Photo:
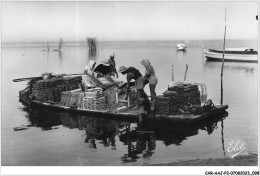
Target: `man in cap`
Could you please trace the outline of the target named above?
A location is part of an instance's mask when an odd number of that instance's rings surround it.
[[[108,61],[110,65],[110,70],[109,74],[110,76],[114,76],[114,78],[116,74],[116,78],[118,78],[118,74],[116,70],[116,64],[114,58],[115,58],[115,54],[113,51],[110,55],[110,59]]]
[[[130,91],[130,82],[133,78],[135,81],[135,87],[137,90],[137,107],[136,105],[135,109],[138,109],[141,102],[141,98],[142,96],[142,100],[146,102],[149,102],[149,100],[146,93],[145,92],[143,88],[144,88],[144,79],[142,75],[139,70],[135,68],[130,66],[131,67],[120,66],[119,71],[121,73],[124,75],[127,74],[126,76],[127,82],[127,96],[129,95]]]

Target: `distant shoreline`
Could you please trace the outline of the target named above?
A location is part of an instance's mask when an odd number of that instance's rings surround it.
[[[205,40],[148,40],[124,41],[98,41],[98,45],[102,46],[103,45],[118,44],[123,44],[134,45],[138,44],[157,45],[165,45],[163,46],[170,45],[175,45],[178,43],[184,43],[188,46],[200,46],[200,48],[203,43],[212,42],[216,42],[221,44],[221,47],[223,41],[220,39],[216,39],[212,40],[209,39]],[[33,42],[2,42],[1,44],[2,48],[12,48],[19,47],[23,48],[32,47],[40,47],[42,48],[47,46],[47,41],[41,41],[43,42],[35,41]],[[63,42],[63,46],[88,46],[88,45],[87,41],[82,40],[80,41],[65,41]],[[244,42],[255,43],[254,45],[256,45],[258,40],[256,39],[230,39],[226,41],[237,43],[244,41]],[[59,41],[48,41],[49,48],[53,46],[57,47]]]
[[[101,40],[97,42],[101,42],[120,42],[180,42],[191,41],[195,42],[204,41],[223,41],[223,39],[195,39],[191,40],[187,39],[177,39],[175,40],[172,39],[168,40]],[[9,41],[11,42],[3,41],[0,43],[4,44],[33,44],[33,43],[37,44],[42,43],[44,43],[48,40],[44,40],[42,41],[29,41],[25,42],[19,41]],[[257,40],[259,39],[226,39],[229,41],[252,41]],[[85,40],[76,40],[72,41],[68,40],[69,41],[64,40],[64,43],[77,43],[88,42]],[[59,40],[55,41],[50,40],[49,43],[59,43]]]

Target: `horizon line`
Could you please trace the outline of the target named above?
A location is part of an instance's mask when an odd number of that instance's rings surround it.
[[[183,42],[190,41],[196,41],[219,40],[224,40],[222,39],[168,39],[170,40],[164,39],[158,40],[154,39],[156,40],[96,40],[99,42],[145,42],[162,41],[185,41]],[[2,44],[7,43],[44,43],[48,41],[48,42],[55,43],[59,43],[59,40],[54,41],[52,40],[45,40],[41,41],[37,40],[38,41],[1,41]],[[64,43],[71,42],[88,42],[85,40],[63,40]],[[258,40],[258,38],[254,39],[253,38],[241,39],[237,38],[239,39],[225,39],[228,40]]]

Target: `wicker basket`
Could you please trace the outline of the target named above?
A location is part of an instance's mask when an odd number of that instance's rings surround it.
[[[106,104],[105,97],[98,98],[90,97],[87,97],[83,98],[83,104],[82,108],[84,109],[95,110],[105,110],[106,108]]]

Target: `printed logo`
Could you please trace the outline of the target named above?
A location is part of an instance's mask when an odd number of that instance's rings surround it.
[[[227,156],[231,157],[232,158],[233,158],[240,155],[248,155],[248,152],[246,143],[241,139],[237,137],[235,138],[231,138],[225,139],[225,145],[226,143],[225,147]]]

